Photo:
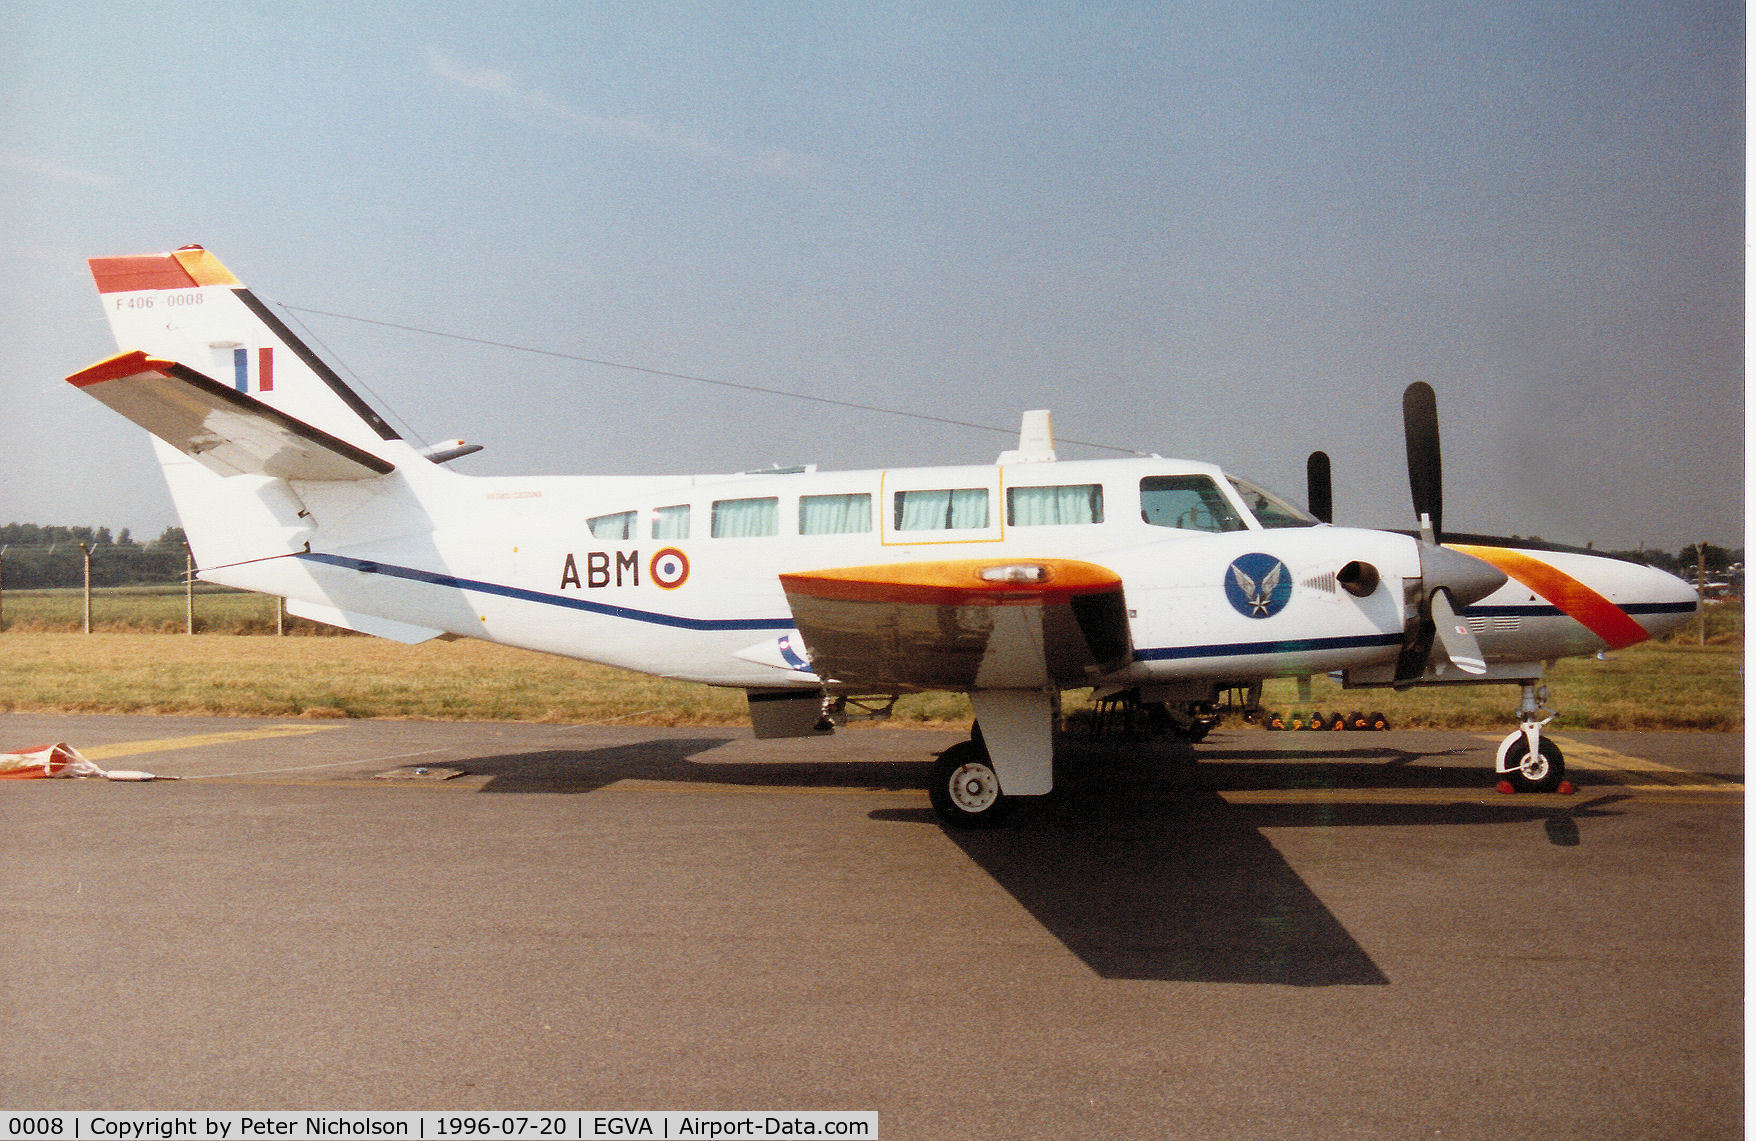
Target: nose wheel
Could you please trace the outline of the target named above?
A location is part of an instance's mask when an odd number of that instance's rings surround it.
[[[1541,729],[1555,718],[1556,712],[1546,707],[1547,689],[1529,681],[1521,686],[1520,727],[1503,740],[1497,752],[1496,771],[1513,791],[1547,793],[1559,790],[1565,779],[1565,765],[1562,750],[1553,740],[1542,736]]]

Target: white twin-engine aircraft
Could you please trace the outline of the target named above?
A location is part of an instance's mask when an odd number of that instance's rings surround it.
[[[1651,568],[1589,554],[1440,541],[1439,451],[1432,389],[1417,383],[1404,397],[1419,535],[1329,526],[1327,458],[1313,455],[1310,513],[1212,465],[1165,458],[1057,461],[1045,412],[1026,413],[1019,446],[989,465],[840,472],[799,471],[659,477],[467,477],[440,465],[474,449],[458,441],[421,450],[405,441],[207,250],[189,246],[167,254],[92,259],[90,266],[121,352],[68,380],[150,432],[203,580],[285,597],[292,614],[407,643],[468,636],[746,692],[758,737],[822,734],[850,715],[884,713],[901,692],[966,691],[977,716],[972,738],[941,755],[929,785],[935,810],[951,825],[986,826],[1052,785],[1052,735],[1061,691],[1077,687],[1146,704],[1193,740],[1210,728],[1223,694],[1254,709],[1263,678],[1338,672],[1349,687],[1505,682],[1521,686],[1520,727],[1501,744],[1495,769],[1521,789],[1557,788],[1564,760],[1540,729],[1553,715],[1539,686],[1547,661],[1627,646],[1681,625],[1698,603],[1687,584]]]

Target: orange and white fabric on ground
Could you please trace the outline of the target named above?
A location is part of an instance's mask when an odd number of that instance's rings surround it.
[[[161,778],[149,773],[132,770],[103,770],[65,742],[51,745],[31,746],[21,750],[0,754],[0,779],[99,777],[115,781],[147,781],[172,778]]]

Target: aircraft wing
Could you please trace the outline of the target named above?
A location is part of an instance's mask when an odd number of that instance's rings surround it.
[[[394,465],[181,364],[151,358],[139,350],[109,358],[68,377],[69,382],[220,475],[257,473],[290,480],[361,480],[389,473]]]
[[[1093,677],[1124,665],[1132,654],[1122,579],[1111,570],[1091,563],[1062,559],[1035,560],[960,560],[901,563],[780,575],[795,622],[809,652],[812,672],[827,682],[855,689],[881,691],[1070,688],[1090,684]]]

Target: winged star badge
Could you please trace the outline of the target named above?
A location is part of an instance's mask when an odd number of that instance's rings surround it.
[[[1274,556],[1260,553],[1241,556],[1229,565],[1225,585],[1225,592],[1229,602],[1239,613],[1251,618],[1268,618],[1279,612],[1289,600],[1292,585],[1286,565]]]
[[[1268,616],[1272,596],[1280,581],[1285,567],[1278,563],[1264,575],[1259,583],[1252,579],[1236,564],[1230,568],[1251,609],[1252,616]]]

